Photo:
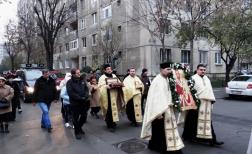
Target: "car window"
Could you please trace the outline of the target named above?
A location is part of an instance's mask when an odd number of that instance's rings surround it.
[[[248,76],[240,76],[235,78],[231,81],[245,81],[249,82],[252,81],[252,77]]]
[[[246,81],[251,82],[252,82],[252,77],[251,77]]]
[[[30,81],[35,80],[42,76],[42,71],[40,70],[28,70],[25,72],[26,76],[26,80]]]

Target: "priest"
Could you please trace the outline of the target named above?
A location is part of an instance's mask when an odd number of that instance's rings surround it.
[[[171,67],[172,63],[161,63],[160,66],[160,74],[157,75],[152,82],[151,86],[150,86],[147,98],[144,117],[143,121],[141,134],[141,138],[149,140],[148,149],[156,151],[162,153],[172,153],[181,154],[183,150],[181,150],[184,146],[179,134],[176,122],[176,118],[174,112],[171,91],[168,77],[172,72]]]
[[[112,74],[112,68],[109,64],[105,64],[103,68],[104,72],[104,74],[99,78],[98,85],[100,93],[100,100],[102,112],[108,128],[111,132],[114,132],[116,128],[116,122],[120,121],[119,120],[119,112],[123,109],[125,105],[124,104],[122,89],[123,84],[122,84],[115,74]]]
[[[137,127],[138,125],[138,123],[142,122],[142,117],[141,104],[141,100],[142,94],[144,90],[144,86],[142,82],[139,77],[136,76],[136,72],[135,68],[130,68],[129,71],[129,75],[125,78],[123,82],[124,86],[123,88],[124,98],[126,105],[126,112],[128,119],[133,123],[131,124]]]
[[[211,116],[212,114],[212,106],[215,101],[215,97],[213,91],[210,80],[209,79],[205,74],[206,70],[206,66],[200,63],[197,67],[197,73],[194,75],[192,77],[195,82],[194,88],[195,88],[197,92],[196,94],[197,96],[200,100],[200,105],[198,109],[194,110],[189,110],[186,117],[185,121],[184,130],[182,136],[184,140],[186,140],[196,142],[200,142],[209,143],[211,146],[216,145],[220,145],[224,144],[224,142],[220,142],[216,140],[216,136],[213,128]]]

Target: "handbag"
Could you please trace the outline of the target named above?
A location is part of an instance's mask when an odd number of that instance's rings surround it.
[[[8,101],[4,100],[0,100],[0,109],[10,108],[8,107],[10,107],[10,103]]]

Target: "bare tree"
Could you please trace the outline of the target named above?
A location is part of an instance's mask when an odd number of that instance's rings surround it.
[[[5,51],[6,51],[10,59],[11,65],[11,69],[14,70],[15,70],[15,61],[17,57],[17,56],[19,53],[20,46],[18,34],[17,27],[12,20],[9,20],[8,24],[6,26],[6,31],[4,36],[6,40],[6,42],[4,44]]]
[[[34,8],[34,10],[37,16],[37,24],[40,30],[39,34],[42,38],[44,43],[45,51],[46,49],[46,54],[47,68],[50,70],[54,69],[53,68],[53,59],[54,49],[55,39],[57,36],[59,30],[64,24],[68,19],[69,11],[65,5],[65,3],[62,3],[61,0],[37,0],[37,4]]]
[[[186,46],[189,42],[190,46],[190,67],[193,72],[194,51],[194,42],[202,28],[203,28],[207,25],[207,21],[217,10],[225,8],[226,2],[228,0],[177,0],[177,3],[173,6],[174,10],[174,18],[180,22],[174,27],[178,30],[178,33],[176,34],[180,48]]]
[[[139,4],[134,6],[133,7],[134,13],[133,11],[133,16],[130,16],[130,19],[135,22],[139,24],[147,30],[150,34],[153,40],[156,38],[161,42],[162,48],[164,52],[165,50],[165,41],[167,37],[167,36],[171,31],[172,27],[171,26],[171,13],[174,11],[171,7],[173,2],[171,1],[157,0],[139,0]]]
[[[118,31],[118,29],[112,22],[108,22],[105,26],[101,28],[99,35],[98,33],[97,41],[97,45],[96,50],[101,51],[103,54],[104,63],[108,63],[111,64],[112,67],[116,69],[119,63],[120,63],[121,55],[120,49],[122,44],[122,33]]]
[[[19,40],[22,45],[24,49],[27,54],[26,61],[27,64],[31,63],[31,55],[35,48],[36,28],[33,16],[30,14],[23,15],[22,12],[19,11],[18,13],[19,23],[19,32],[20,40]]]

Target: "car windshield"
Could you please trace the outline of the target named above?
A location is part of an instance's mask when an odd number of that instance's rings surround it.
[[[42,76],[42,71],[40,70],[28,70],[24,73],[26,73],[26,80],[30,81],[35,80]]]
[[[252,82],[252,76],[240,76],[235,78],[231,81],[243,81]]]

